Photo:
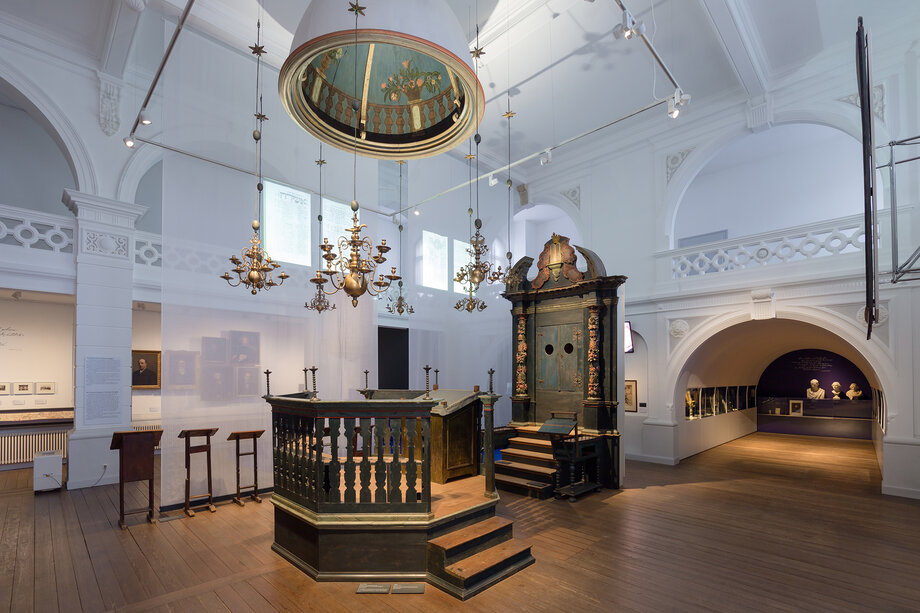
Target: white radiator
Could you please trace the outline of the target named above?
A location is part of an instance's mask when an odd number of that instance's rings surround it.
[[[147,423],[143,424],[132,424],[133,431],[145,431],[161,429],[163,427],[159,424],[154,424]],[[158,444],[155,448],[155,450],[160,450],[160,446]]]
[[[5,432],[0,433],[0,465],[31,463],[36,454],[46,451],[56,451],[61,453],[63,457],[67,458],[67,429],[57,431]]]

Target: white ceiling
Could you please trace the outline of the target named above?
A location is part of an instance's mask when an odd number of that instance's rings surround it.
[[[474,39],[477,20],[481,25],[481,43],[486,51],[479,71],[487,102],[482,127],[481,159],[484,171],[508,162],[508,128],[502,115],[509,104],[517,114],[512,122],[510,159],[516,160],[625,115],[673,92],[673,88],[640,40],[615,40],[611,33],[621,14],[613,0],[447,0],[469,38]],[[781,78],[812,68],[821,58],[836,57],[841,70],[852,70],[852,49],[857,15],[864,15],[868,25],[881,31],[920,22],[920,0],[647,0],[623,0],[629,9],[646,24],[647,34],[685,92],[694,96],[684,118],[733,100],[740,102],[772,90]],[[127,0],[1,0],[0,20],[62,47],[81,50],[91,64],[107,56],[119,7],[123,11]],[[261,15],[270,62],[279,65],[287,54],[292,37],[307,3],[301,0],[196,0],[188,24],[241,50],[252,43],[255,19]],[[129,67],[149,73],[160,61],[165,33],[148,14],[136,29]],[[149,0],[146,12],[160,11],[174,17],[185,5],[185,0]],[[662,107],[646,112],[665,130],[669,124]],[[515,170],[519,176],[537,172],[540,163],[536,159]],[[380,0],[366,0],[368,12]],[[455,152],[460,158],[466,151],[465,144]],[[555,159],[568,153],[563,149],[554,153]],[[341,2],[345,11],[347,0],[321,0]]]

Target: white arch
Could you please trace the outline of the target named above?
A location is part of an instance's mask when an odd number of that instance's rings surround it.
[[[61,149],[72,171],[77,191],[97,195],[97,181],[90,156],[83,141],[65,113],[41,88],[24,74],[7,62],[0,62],[0,80],[4,81],[12,87],[14,95],[27,111],[48,133]]]
[[[163,159],[163,150],[153,145],[140,144],[132,154],[129,160],[125,165],[119,178],[116,195],[116,199],[123,202],[134,202],[139,184],[150,168]]]
[[[580,209],[573,203],[563,196],[550,193],[541,193],[538,195],[531,195],[531,202],[526,206],[517,208],[517,212],[542,204],[550,205],[560,209],[562,213],[571,220],[579,232],[581,237],[581,242],[586,241],[588,237]]]
[[[892,378],[897,369],[891,357],[876,344],[866,342],[864,330],[855,319],[851,319],[829,310],[816,307],[784,305],[777,304],[776,317],[810,324],[822,329],[838,337],[863,356],[872,370],[871,374],[879,384],[883,391],[894,389],[895,382]],[[680,379],[688,362],[694,353],[715,334],[739,324],[751,321],[750,310],[737,310],[710,318],[694,328],[682,341],[669,359],[665,374],[665,390],[672,389],[672,405],[678,407],[684,395]]]
[[[689,186],[706,165],[725,147],[736,140],[752,134],[745,126],[735,125],[718,133],[709,141],[696,147],[687,157],[672,177],[666,188],[662,231],[668,239],[668,248],[675,248],[675,226],[679,207]],[[861,127],[858,107],[837,100],[835,107],[806,107],[778,112],[774,118],[774,126],[802,123],[822,125],[842,131],[861,142]],[[876,122],[876,142],[888,142],[889,138],[887,127],[882,122]]]

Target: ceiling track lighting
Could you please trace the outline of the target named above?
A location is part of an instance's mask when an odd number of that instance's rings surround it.
[[[618,39],[623,38],[627,40],[631,38],[641,36],[645,34],[645,26],[643,20],[637,20],[628,10],[624,8],[622,16],[622,21],[613,28],[614,37]]]
[[[552,163],[552,148],[547,148],[544,153],[540,158],[540,165],[545,166]]]
[[[139,122],[141,125],[148,126],[153,123],[149,113],[148,113],[146,109],[141,109],[139,116]]]
[[[668,100],[668,116],[673,119],[677,119],[679,117],[682,107],[688,103],[691,97],[690,95],[684,93],[678,88]]]
[[[132,136],[128,136],[123,139],[123,141],[126,147],[130,148],[134,148],[135,146],[135,142],[133,138],[133,134]]]
[[[493,187],[498,184],[498,179],[494,174],[490,174],[488,180],[488,186]]]

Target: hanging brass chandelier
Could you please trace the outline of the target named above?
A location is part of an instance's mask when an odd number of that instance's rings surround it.
[[[408,302],[403,294],[403,279],[398,280],[398,297],[394,300],[391,294],[387,296],[387,303],[385,306],[387,312],[401,316],[404,315],[414,314],[414,308]],[[402,206],[403,166],[407,163],[403,160],[399,160],[399,201],[396,211],[402,211]],[[404,268],[403,257],[404,250],[403,241],[403,235],[404,227],[402,223],[398,226],[399,236],[399,248],[400,268]]]
[[[333,245],[325,237],[319,247],[323,252],[322,258],[326,261],[326,269],[318,271],[316,276],[310,280],[327,295],[332,295],[341,290],[351,297],[352,307],[357,307],[359,297],[366,293],[372,296],[376,296],[386,291],[393,281],[400,280],[396,267],[392,267],[390,274],[377,274],[377,267],[383,264],[386,260],[385,254],[391,250],[384,238],[376,248],[370,238],[361,236],[362,230],[366,228],[366,224],[360,224],[358,216],[359,204],[357,200],[357,171],[358,129],[355,125],[353,137],[353,199],[350,204],[353,215],[352,226],[346,229],[350,237],[340,236]],[[356,3],[352,3],[352,11],[355,17],[354,38],[357,46],[358,34],[358,17],[363,14],[363,8]],[[354,54],[354,67],[355,89],[357,89],[358,67],[357,54]],[[359,110],[361,102],[355,98],[352,102],[353,110]],[[324,286],[328,282],[333,290],[327,290]],[[377,253],[372,255],[375,248]]]
[[[480,298],[476,294],[481,284],[485,282],[491,284],[503,278],[504,274],[500,265],[495,267],[492,261],[485,258],[489,250],[485,240],[481,233],[482,221],[479,215],[479,147],[481,140],[480,133],[475,133],[474,140],[476,147],[476,153],[472,154],[472,146],[466,157],[468,164],[471,179],[470,184],[470,206],[467,211],[471,221],[473,213],[472,200],[473,181],[472,176],[472,163],[475,158],[477,180],[475,181],[476,203],[476,219],[472,223],[475,227],[475,232],[471,229],[470,247],[466,250],[471,259],[455,274],[454,281],[465,286],[467,296],[458,301],[454,308],[459,311],[474,312],[482,312],[488,305]],[[477,24],[477,37],[476,44],[472,53],[475,71],[478,79],[478,63],[484,52],[480,46],[478,37],[479,29]]]
[[[272,260],[262,246],[260,235],[262,207],[263,184],[262,169],[262,124],[269,118],[262,113],[261,80],[261,56],[266,52],[260,42],[260,22],[257,22],[257,39],[255,45],[250,47],[253,54],[257,56],[255,116],[256,127],[253,131],[253,138],[256,144],[258,163],[258,176],[255,218],[251,225],[253,233],[249,240],[249,246],[241,250],[242,259],[233,254],[229,259],[234,266],[231,272],[236,276],[234,278],[229,271],[220,276],[233,287],[244,285],[254,296],[261,290],[266,290],[281,284],[290,276],[282,271],[278,274],[278,281],[274,281],[274,273],[280,268],[280,264]]]
[[[331,303],[322,289],[322,283],[316,284],[316,294],[310,301],[305,303],[304,307],[317,313],[321,315],[324,311],[336,309],[336,305]],[[320,211],[322,211],[323,193],[323,185],[322,180],[323,172],[323,166],[327,163],[323,157],[323,146],[320,142],[320,147],[319,158],[315,161],[319,169],[319,191]],[[321,265],[318,259],[317,266],[316,278],[325,282],[319,269]],[[323,221],[322,212],[318,216],[320,235],[322,235]]]

